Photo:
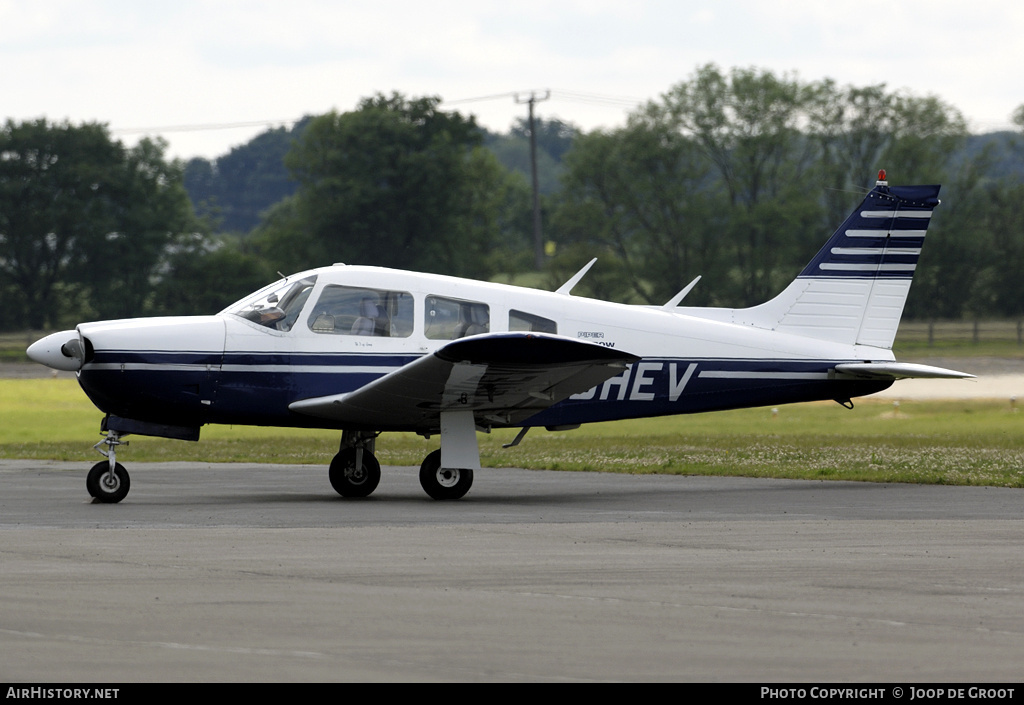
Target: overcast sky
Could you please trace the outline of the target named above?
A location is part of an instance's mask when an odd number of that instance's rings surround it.
[[[1024,102],[1024,3],[1017,0],[816,0],[672,0],[537,0],[476,1],[176,0],[172,3],[125,0],[0,0],[0,118],[107,122],[116,137],[133,144],[139,127],[168,139],[172,157],[217,157],[272,125],[288,124],[304,115],[352,109],[363,96],[398,91],[408,96],[439,95],[449,108],[474,114],[485,127],[502,132],[527,111],[510,94],[551,89],[551,98],[536,107],[540,116],[573,122],[586,130],[621,125],[636,104],[659,96],[705,63],[793,72],[806,81],[829,77],[844,85],[884,84],[920,95],[936,95],[961,110],[974,133],[1010,128],[1010,113]]]

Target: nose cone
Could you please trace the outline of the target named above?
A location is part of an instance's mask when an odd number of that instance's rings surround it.
[[[54,369],[68,371],[77,371],[81,369],[84,359],[84,347],[80,336],[77,330],[69,330],[49,335],[32,344],[26,351],[28,356],[34,361]]]

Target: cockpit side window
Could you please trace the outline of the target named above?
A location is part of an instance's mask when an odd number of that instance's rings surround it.
[[[413,329],[413,296],[405,292],[333,285],[329,285],[324,288],[312,309],[307,325],[313,333],[386,337],[409,337]]]
[[[264,290],[266,294],[261,294],[257,298],[244,301],[242,307],[233,311],[234,314],[270,329],[285,331],[290,330],[294,325],[316,282],[316,275],[297,281],[284,281],[280,285]]]
[[[537,332],[557,334],[557,325],[555,321],[533,314],[515,310],[514,309],[509,311],[509,331],[518,331]]]
[[[489,332],[489,305],[480,302],[468,301],[436,296],[427,296],[425,303],[425,335],[428,339],[441,340],[450,340]]]

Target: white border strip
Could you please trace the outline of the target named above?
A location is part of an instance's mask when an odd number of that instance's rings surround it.
[[[109,362],[111,363],[87,363],[82,370],[149,371],[180,372],[184,371],[203,372],[221,371],[235,373],[312,373],[335,374],[387,374],[401,368],[397,367],[372,366],[286,365],[241,365],[233,364],[220,366],[216,365],[195,364],[125,363]]]
[[[866,256],[871,256],[887,254],[894,255],[920,255],[922,248],[852,248],[836,247],[831,249],[831,253],[837,255]]]
[[[917,264],[866,264],[844,263],[823,263],[819,265],[820,270],[833,271],[861,271],[884,272],[915,272]]]
[[[709,370],[700,372],[698,376],[702,378],[725,379],[754,379],[777,380],[829,380],[829,372],[770,372]]]
[[[932,218],[932,211],[894,211],[889,210],[885,211],[861,211],[860,215],[864,218],[911,218],[915,219],[928,218]]]
[[[923,238],[927,235],[925,230],[889,230],[885,229],[873,230],[858,230],[857,229],[844,231],[846,236],[852,238],[875,238],[898,237],[918,237]]]

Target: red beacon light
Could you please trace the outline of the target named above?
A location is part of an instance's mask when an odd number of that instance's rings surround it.
[[[882,168],[878,173],[877,181],[876,185],[883,186],[887,186],[886,176],[887,178],[886,171]]]

